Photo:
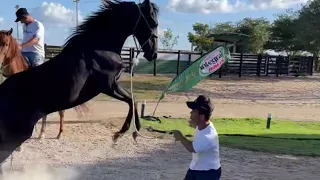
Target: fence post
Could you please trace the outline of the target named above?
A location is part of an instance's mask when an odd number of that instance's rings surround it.
[[[267,55],[265,62],[265,76],[268,76],[269,74],[269,55]]]
[[[222,76],[222,67],[223,69],[224,65],[222,65],[219,70],[218,72],[219,74],[219,78],[223,77]]]
[[[289,61],[290,59],[287,55],[285,62],[287,63],[285,64],[287,69],[286,73],[287,77],[289,74]]]
[[[285,58],[286,57],[282,56],[279,63],[279,74],[282,75],[282,73],[283,71],[282,72],[283,66],[284,61],[285,63]]]
[[[180,67],[180,58],[181,52],[182,51],[178,50],[178,54],[177,67],[176,66],[177,69],[176,74],[179,75]]]
[[[157,67],[156,58],[154,61],[154,68],[153,75],[156,76],[157,72]]]
[[[278,77],[280,72],[279,73],[280,67],[281,55],[279,55],[276,59],[276,77]]]
[[[261,52],[258,56],[257,67],[257,76],[260,77],[261,73],[261,65],[262,59],[262,55]]]
[[[318,68],[319,64],[318,66],[319,62],[319,57],[316,56],[316,60],[315,58],[313,64],[313,69],[316,73],[318,70]]]
[[[188,60],[188,66],[192,65],[191,64],[191,61],[192,57],[191,59],[192,54],[191,53],[193,52],[189,53]]]
[[[128,74],[132,73],[131,72],[131,70],[133,63],[133,62],[131,58],[132,57],[131,54],[131,47],[129,50],[129,67]]]
[[[242,47],[240,58],[239,72],[239,76],[240,78],[242,74],[242,70],[243,58],[243,49]]]
[[[130,48],[129,51],[130,49],[130,60],[129,58],[130,67],[129,74],[133,65],[134,52],[134,48]],[[134,76],[134,70],[133,68],[132,76]]]
[[[315,59],[314,55],[311,57],[309,57],[308,66],[308,71],[309,75],[311,75],[312,77],[313,73],[313,69],[314,59]]]
[[[45,55],[45,59],[47,59],[47,44],[44,44]]]

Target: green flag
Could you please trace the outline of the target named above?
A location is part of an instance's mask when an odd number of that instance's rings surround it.
[[[199,58],[195,61],[187,68],[174,78],[166,90],[162,95],[160,98],[160,100],[164,98],[166,92],[183,91],[190,90],[192,87],[205,78],[216,71],[225,63],[230,59],[230,53],[227,47],[223,46],[218,46],[217,48],[203,56]]]

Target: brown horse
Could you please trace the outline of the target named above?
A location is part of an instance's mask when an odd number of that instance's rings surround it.
[[[29,69],[29,66],[25,58],[22,54],[16,41],[11,35],[12,31],[12,27],[9,31],[0,31],[0,59],[2,75],[7,78],[14,74],[24,71]],[[60,128],[57,137],[58,140],[60,138],[63,131],[64,121],[64,114],[65,110],[60,110],[62,111],[57,111],[59,112],[60,120]],[[43,138],[45,133],[46,127],[46,122],[47,116],[42,117],[42,124],[41,131],[39,137],[39,139]],[[78,113],[83,112],[78,108],[82,108],[86,113],[89,109],[85,103],[83,104],[75,107],[76,112]]]

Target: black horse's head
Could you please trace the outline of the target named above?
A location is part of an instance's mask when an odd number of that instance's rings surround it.
[[[157,33],[158,27],[158,14],[159,10],[157,6],[153,3],[150,2],[150,0],[143,0],[145,1],[137,5],[137,9],[139,14],[136,23],[134,24],[134,28],[133,35],[136,37],[144,52],[144,57],[149,61],[151,61],[157,59],[158,43],[158,37]]]

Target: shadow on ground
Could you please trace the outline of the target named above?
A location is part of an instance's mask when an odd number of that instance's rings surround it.
[[[111,159],[94,164],[85,166],[78,165],[78,167],[81,171],[79,180],[92,179],[92,180],[109,179],[134,180],[182,180],[188,167],[192,155],[188,153],[179,145],[169,144],[161,145],[161,150],[155,150],[139,154],[139,158]],[[249,180],[258,179],[262,180],[273,179],[281,179],[285,180],[302,179],[317,180],[320,174],[318,170],[320,165],[317,159],[302,157],[285,156],[279,155],[236,150],[228,148],[221,148],[222,160],[222,175],[221,179],[232,180]]]
[[[182,145],[178,142],[174,143],[173,139],[150,139],[138,138],[138,145],[132,146],[133,141],[130,135],[122,137],[116,145],[112,146],[111,141],[106,140],[112,133],[109,128],[101,128],[102,126],[96,123],[83,126],[69,125],[68,129],[75,137],[67,134],[60,140],[48,140],[46,139],[42,141],[34,140],[24,146],[24,151],[14,156],[18,159],[13,162],[16,169],[22,166],[34,167],[47,165],[66,169],[64,170],[48,170],[45,172],[50,174],[46,176],[37,169],[32,169],[35,174],[42,174],[41,178],[35,179],[29,178],[33,180],[48,180],[59,179],[59,176],[66,176],[74,173],[75,169],[78,176],[72,179],[66,179],[60,178],[60,180],[164,180],[182,180],[188,168],[192,155],[186,151]],[[320,159],[309,157],[281,155],[277,154],[254,152],[229,148],[222,146],[220,149],[222,169],[222,179],[229,180],[260,180],[279,179],[286,180],[299,179],[318,180],[320,175],[319,171],[320,165]],[[254,146],[256,142],[252,140],[244,141],[242,136],[240,141],[235,139],[240,144],[250,145]],[[27,179],[28,175],[33,173],[22,174],[21,179],[5,179],[10,180]],[[275,146],[269,142],[264,146]],[[38,160],[40,160],[41,164],[35,164]],[[221,144],[226,141],[221,138]],[[55,127],[51,126],[52,131]],[[300,145],[301,147],[308,143]],[[260,143],[264,142],[260,139]],[[43,159],[40,157],[48,157]]]

